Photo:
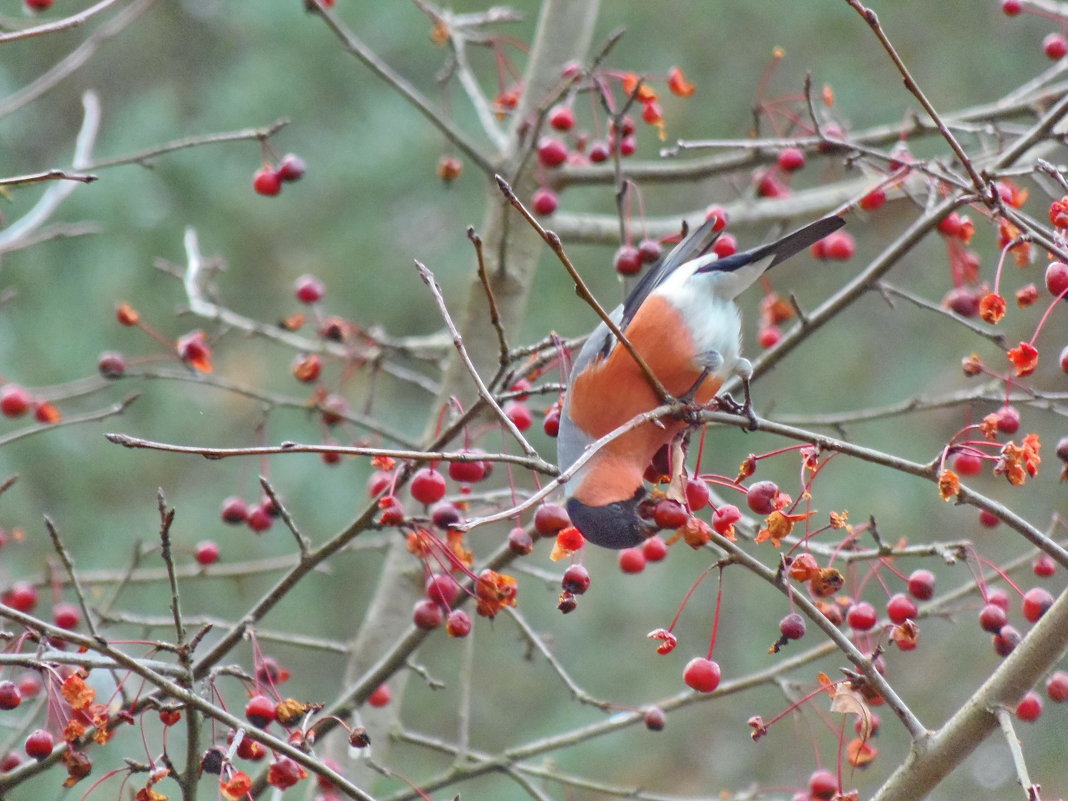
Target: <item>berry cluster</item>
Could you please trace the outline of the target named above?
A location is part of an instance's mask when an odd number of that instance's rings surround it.
[[[275,166],[265,164],[254,173],[252,185],[255,193],[266,196],[275,196],[281,193],[283,184],[299,180],[304,176],[306,169],[304,161],[299,157],[293,154],[288,154]]]

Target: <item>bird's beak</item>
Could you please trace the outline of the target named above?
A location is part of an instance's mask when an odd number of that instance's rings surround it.
[[[591,506],[573,497],[567,500],[567,508],[571,522],[583,535],[589,541],[600,546],[613,549],[621,549],[640,545],[652,532],[652,527],[640,518],[637,509],[646,494],[644,487],[640,487],[630,499],[614,502],[601,506]]]

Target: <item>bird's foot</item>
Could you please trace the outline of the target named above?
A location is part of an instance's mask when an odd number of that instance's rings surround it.
[[[716,398],[717,405],[720,410],[728,413],[746,417],[748,421],[746,430],[751,431],[756,430],[758,426],[757,418],[752,409],[751,400],[747,397],[745,403],[739,403],[733,399],[729,393],[724,393]]]

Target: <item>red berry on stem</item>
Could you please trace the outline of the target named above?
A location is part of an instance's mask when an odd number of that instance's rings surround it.
[[[838,791],[838,781],[836,775],[830,771],[823,769],[813,771],[809,779],[809,792],[813,797],[822,801],[829,801]]]
[[[1050,294],[1054,296],[1059,296],[1068,289],[1068,264],[1057,261],[1053,261],[1047,266],[1045,274],[1045,285]]]
[[[80,622],[81,616],[79,608],[72,603],[64,602],[56,604],[53,608],[53,620],[56,626],[67,630],[71,630],[77,627]]]
[[[545,537],[555,536],[560,531],[570,525],[570,520],[566,510],[563,506],[553,503],[542,503],[535,512],[533,523],[535,529],[540,536]]]
[[[722,233],[715,241],[712,246],[712,250],[716,254],[718,258],[725,258],[737,252],[737,240],[731,233]]]
[[[439,573],[428,576],[425,585],[425,597],[443,607],[450,607],[455,604],[460,591],[459,585],[451,575],[444,573]]]
[[[620,568],[623,573],[634,574],[644,571],[647,559],[641,548],[637,547],[633,547],[620,550],[618,559]]]
[[[1052,605],[1054,601],[1052,594],[1043,587],[1036,587],[1027,591],[1023,597],[1022,608],[1024,616],[1029,622],[1034,623],[1038,621]]]
[[[22,700],[22,695],[18,687],[13,681],[6,680],[0,682],[0,709],[7,710],[13,709],[19,706]]]
[[[280,193],[282,186],[282,182],[277,172],[272,168],[265,166],[257,170],[253,179],[253,187],[255,192],[264,196],[274,196]]]
[[[998,634],[1007,623],[1008,618],[1005,610],[1001,607],[992,603],[987,603],[981,610],[979,614],[979,619],[980,625],[983,630],[993,634]]]
[[[466,612],[460,609],[454,609],[448,614],[445,625],[447,634],[451,637],[466,637],[470,632],[472,628],[472,621]]]
[[[591,145],[588,153],[588,157],[591,163],[602,163],[608,160],[610,156],[610,151],[608,146],[605,142],[599,141]]]
[[[1068,700],[1068,673],[1061,671],[1057,671],[1048,678],[1046,685],[1046,692],[1051,701],[1060,703]]]
[[[258,728],[265,728],[275,719],[276,709],[276,703],[261,693],[250,698],[245,708],[245,715],[249,722]]]
[[[295,284],[295,296],[301,303],[310,304],[320,301],[325,293],[325,286],[321,280],[314,276],[309,274],[305,274],[297,278]]]
[[[103,377],[108,378],[117,378],[123,375],[126,369],[126,362],[124,356],[117,352],[109,351],[100,354],[98,361],[98,370]]]
[[[1032,690],[1027,692],[1016,708],[1016,713],[1017,717],[1026,722],[1033,722],[1040,717],[1043,710],[1043,705],[1040,695]]]
[[[805,164],[805,157],[804,153],[800,148],[794,147],[787,147],[780,151],[777,158],[778,166],[785,171],[792,172],[801,169]]]
[[[32,758],[40,761],[51,755],[54,747],[54,739],[51,733],[43,729],[38,729],[30,734],[27,738],[24,745],[25,752]]]
[[[451,479],[458,482],[469,483],[477,482],[483,480],[487,474],[487,467],[484,461],[478,460],[473,460],[469,461],[458,461],[450,462],[448,468],[448,472]],[[474,455],[475,451],[466,451]]]
[[[931,571],[924,569],[917,569],[908,577],[908,591],[915,598],[922,600],[928,600],[933,597],[935,586],[935,576]]]
[[[779,623],[779,630],[782,636],[791,640],[799,639],[804,636],[806,629],[805,619],[798,613],[792,612],[785,616]]]
[[[727,213],[723,207],[718,205],[712,205],[706,208],[705,215],[706,222],[714,217],[716,220],[711,229],[715,232],[722,231],[728,223],[728,217]]]
[[[199,542],[195,547],[194,555],[197,562],[202,565],[206,566],[215,563],[219,557],[219,547],[215,542],[208,540]]]
[[[561,416],[561,411],[558,405],[554,405],[547,410],[543,422],[543,429],[546,435],[554,438],[558,436]]]
[[[537,147],[537,154],[539,162],[546,167],[555,167],[561,165],[567,160],[568,154],[568,150],[565,144],[560,140],[550,137],[542,137],[539,141]]]
[[[1033,571],[1037,577],[1047,578],[1055,574],[1056,570],[1056,562],[1047,554],[1040,554],[1034,561],[1032,565]]]
[[[614,256],[613,263],[615,270],[622,275],[633,275],[639,272],[642,264],[640,254],[636,247],[629,245],[623,245],[619,247]]]
[[[853,236],[844,231],[836,231],[826,237],[823,241],[824,254],[826,259],[843,261],[849,259],[853,256],[855,249],[855,244]]]
[[[712,518],[712,527],[720,535],[727,536],[734,523],[740,520],[742,516],[740,510],[736,506],[729,504],[724,504],[715,511]]]
[[[1002,12],[1007,16],[1013,17],[1019,15],[1022,11],[1022,5],[1021,0],[1003,0],[1001,7]]]
[[[506,415],[520,432],[528,431],[533,424],[533,415],[526,404],[518,401],[508,401],[503,408]]]
[[[0,388],[0,413],[8,417],[18,417],[26,413],[32,405],[32,399],[29,393],[22,387],[14,384],[9,384]]]
[[[758,333],[758,343],[761,348],[768,349],[777,344],[782,339],[782,333],[778,326],[773,325],[769,325],[761,328]]]
[[[662,709],[654,706],[647,709],[644,713],[644,723],[649,730],[654,731],[660,731],[666,726],[666,716]]]
[[[1043,40],[1042,44],[1045,55],[1052,60],[1058,60],[1064,57],[1068,52],[1068,41],[1061,33],[1049,33]]]
[[[984,509],[985,510],[980,510],[979,517],[979,521],[982,526],[986,528],[996,528],[1000,523],[1000,519],[992,513]]]
[[[772,481],[760,481],[751,485],[747,492],[747,503],[750,509],[756,514],[767,515],[775,510],[775,503],[779,493],[779,487]]]
[[[868,211],[873,211],[883,205],[886,200],[886,195],[884,190],[880,189],[876,189],[861,198],[858,204],[861,209]]]
[[[261,533],[270,529],[273,524],[274,519],[266,510],[259,506],[255,506],[249,510],[245,521],[249,529],[257,533]]]
[[[877,621],[877,616],[874,607],[869,603],[865,601],[861,601],[851,606],[847,612],[846,619],[851,628],[857,631],[867,631],[874,627]]]
[[[220,515],[223,522],[233,525],[244,523],[248,515],[248,510],[246,502],[242,499],[235,496],[224,499],[221,509]]]
[[[306,168],[305,162],[299,157],[291,153],[284,156],[278,167],[276,172],[280,180],[284,182],[290,182],[299,180],[305,174]]]
[[[417,601],[414,606],[412,616],[413,622],[418,628],[430,630],[441,626],[444,620],[444,614],[441,607],[437,603],[427,598]]]
[[[434,468],[424,467],[417,470],[413,475],[409,487],[411,495],[416,501],[425,505],[430,505],[436,503],[442,499],[446,492],[446,482],[444,476]]]
[[[577,564],[573,564],[566,569],[562,578],[562,589],[567,592],[577,595],[583,594],[589,588],[590,582],[590,577],[588,571],[583,565]]]
[[[657,562],[663,560],[666,556],[668,551],[668,547],[664,540],[657,536],[653,536],[644,541],[640,547],[644,556],[648,562]]]
[[[553,213],[558,207],[558,196],[551,190],[540,186],[533,194],[531,204],[533,211],[540,216],[547,216]]]
[[[993,637],[993,644],[996,652],[999,656],[1004,657],[1008,656],[1015,648],[1019,644],[1021,637],[1020,633],[1012,625],[1004,625],[999,633]]]
[[[561,105],[553,108],[550,112],[548,117],[550,126],[556,130],[563,131],[569,131],[574,126],[575,120],[575,116],[571,108],[566,106]]]
[[[514,553],[521,555],[526,555],[532,552],[533,548],[533,540],[528,532],[523,527],[515,527],[509,532],[508,541],[509,549]]]
[[[31,612],[35,607],[37,603],[38,597],[37,591],[34,585],[27,582],[16,582],[8,592],[3,595],[3,602],[15,609],[22,612]]]
[[[709,502],[710,494],[707,484],[702,480],[698,478],[692,478],[687,481],[687,485],[685,490],[688,507],[692,511],[697,511],[707,506]]]
[[[391,699],[391,692],[387,684],[382,684],[372,692],[367,701],[370,706],[379,708],[387,705]]]
[[[695,657],[685,666],[683,674],[684,682],[691,688],[699,692],[712,692],[718,687],[721,677],[721,671],[719,665],[711,659],[699,657]]]
[[[655,239],[645,238],[640,241],[638,246],[639,256],[642,263],[647,264],[655,262],[661,257],[662,251],[661,245]]]
[[[909,619],[914,619],[917,613],[917,609],[916,605],[909,597],[901,593],[892,596],[889,600],[887,606],[887,612],[888,616],[892,622],[899,625]]]
[[[684,506],[675,500],[664,498],[656,503],[653,513],[653,520],[659,528],[673,530],[682,526],[689,519],[689,514]]]
[[[626,157],[633,155],[636,151],[637,147],[636,138],[632,135],[625,135],[619,145],[619,151],[621,156]]]

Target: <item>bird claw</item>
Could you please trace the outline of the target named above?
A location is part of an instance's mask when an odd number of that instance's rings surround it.
[[[753,431],[757,429],[758,425],[757,418],[752,409],[751,402],[747,399],[746,403],[739,403],[732,398],[728,392],[716,397],[716,401],[719,409],[728,413],[746,417],[748,421],[746,428],[747,431]]]

